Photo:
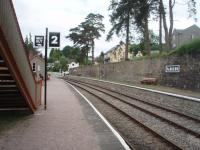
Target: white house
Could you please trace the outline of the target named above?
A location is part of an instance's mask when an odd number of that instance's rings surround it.
[[[72,63],[68,64],[68,71],[70,71],[70,69],[78,68],[79,67],[79,63],[71,62]]]

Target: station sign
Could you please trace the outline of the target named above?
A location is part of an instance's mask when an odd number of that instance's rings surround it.
[[[58,32],[50,32],[49,35],[49,47],[60,47],[60,33]]]
[[[165,72],[168,73],[179,73],[180,71],[180,65],[166,65],[165,68]]]
[[[44,36],[35,36],[35,42],[34,42],[36,47],[43,47],[44,45]]]

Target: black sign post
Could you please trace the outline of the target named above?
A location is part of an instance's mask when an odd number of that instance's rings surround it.
[[[44,108],[46,111],[47,105],[47,58],[48,44],[48,28],[46,28],[46,32],[45,43],[45,74],[44,81],[45,79],[44,93]]]
[[[44,84],[44,108],[46,111],[47,107],[47,59],[48,47],[48,43],[49,45],[49,47],[60,47],[60,33],[58,32],[50,32],[49,34],[49,44],[48,42],[48,28],[46,28],[45,43],[45,69]],[[44,46],[44,36],[35,36],[35,45],[36,47],[40,47]]]

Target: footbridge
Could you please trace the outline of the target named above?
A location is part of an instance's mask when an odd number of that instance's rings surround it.
[[[37,108],[41,102],[41,82],[35,80],[25,49],[23,40],[22,36],[16,15],[13,4],[11,0],[0,0],[0,110],[28,110],[33,113],[34,113]]]

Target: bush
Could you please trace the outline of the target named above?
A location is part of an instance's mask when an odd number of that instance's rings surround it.
[[[189,54],[190,55],[200,54],[200,39],[196,39],[191,42],[183,45],[170,53],[170,55],[174,54],[181,55]]]

